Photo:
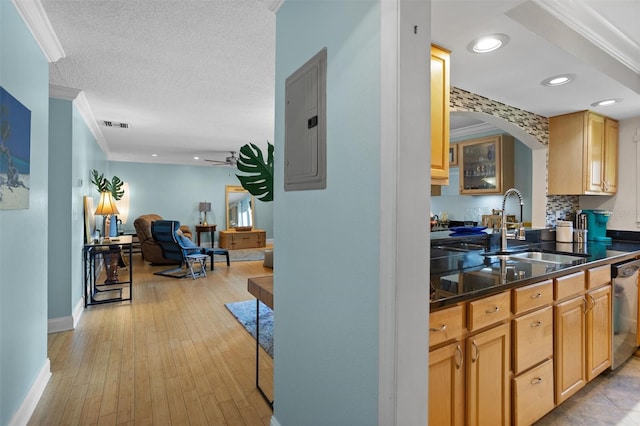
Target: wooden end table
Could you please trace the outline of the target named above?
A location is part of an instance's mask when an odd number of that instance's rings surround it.
[[[214,245],[214,234],[216,230],[216,224],[212,224],[204,225],[198,224],[200,225],[195,225],[196,232],[197,236],[197,246],[200,246],[200,234],[203,232],[210,232],[211,238],[211,247],[215,246]]]
[[[256,297],[256,386],[265,400],[273,410],[273,400],[270,400],[260,386],[259,381],[259,309],[260,301],[273,310],[274,309],[273,290],[273,275],[268,276],[248,278],[247,291]]]

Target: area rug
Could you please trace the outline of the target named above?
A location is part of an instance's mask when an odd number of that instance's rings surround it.
[[[224,305],[234,316],[240,323],[255,339],[256,335],[256,300],[249,300],[247,301],[228,303]],[[273,358],[273,311],[267,306],[260,302],[259,313],[259,324],[260,328],[259,339],[260,346]]]
[[[228,250],[229,256],[231,262],[242,261],[253,261],[264,260],[264,252],[266,248],[262,248],[244,249],[240,249]],[[213,258],[215,262],[226,262],[226,257],[221,255],[217,255]]]

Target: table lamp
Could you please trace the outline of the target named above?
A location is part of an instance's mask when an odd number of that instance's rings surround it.
[[[100,200],[95,212],[96,215],[103,215],[103,235],[110,235],[105,228],[106,228],[106,216],[112,216],[112,220],[110,222],[110,226],[113,228],[117,226],[114,219],[114,215],[120,214],[110,191],[105,191],[101,193]]]
[[[208,225],[206,218],[206,213],[209,211],[211,211],[211,204],[212,203],[204,201],[206,202],[200,202],[199,205],[199,210],[200,212],[204,212],[204,218],[203,225]]]

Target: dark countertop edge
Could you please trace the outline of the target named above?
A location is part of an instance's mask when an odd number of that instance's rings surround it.
[[[469,293],[430,302],[430,312],[434,312],[464,302],[473,301],[488,296],[500,293],[504,291],[525,286],[547,280],[594,268],[600,266],[608,264],[616,263],[640,256],[640,250],[625,252],[618,252],[619,254],[573,266],[569,266],[560,270],[508,283]]]

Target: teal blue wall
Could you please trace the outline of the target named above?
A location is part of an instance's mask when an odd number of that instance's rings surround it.
[[[84,213],[83,196],[92,195],[97,206],[98,196],[94,186],[90,182],[90,169],[106,170],[107,164],[106,157],[78,110],[72,101],[50,98],[49,153],[49,198],[56,201],[49,205],[49,277],[48,319],[58,319],[72,316],[74,309],[81,303],[83,294],[82,255],[82,247],[84,243]]]
[[[379,238],[380,230],[380,44],[380,4],[376,1],[338,2],[310,1],[287,1],[276,14],[276,42],[275,200],[274,209],[275,255],[275,416],[280,425],[377,425],[378,397]],[[328,48],[327,84],[327,189],[323,190],[283,192],[284,102],[285,79],[324,47]]]
[[[0,424],[7,424],[20,406],[41,371],[47,364],[47,251],[48,217],[47,213],[48,193],[48,62],[10,0],[0,0],[0,85],[31,111],[31,158],[29,183],[30,191],[30,204],[27,210],[0,210]]]
[[[207,214],[207,223],[218,225],[217,230],[224,230],[226,226],[225,203],[225,185],[241,185],[235,175],[237,169],[224,166],[214,166],[202,167],[156,164],[109,161],[109,176],[116,175],[129,184],[131,197],[129,218],[123,229],[129,232],[135,232],[133,222],[139,215],[153,213],[158,214],[164,218],[180,221],[182,225],[187,225],[195,232],[194,225],[200,223],[201,215],[198,210],[198,203],[204,201],[211,202],[212,211]],[[256,200],[255,214],[256,228],[265,230],[268,238],[273,238],[273,203]],[[201,234],[201,245],[210,245],[209,235]]]

